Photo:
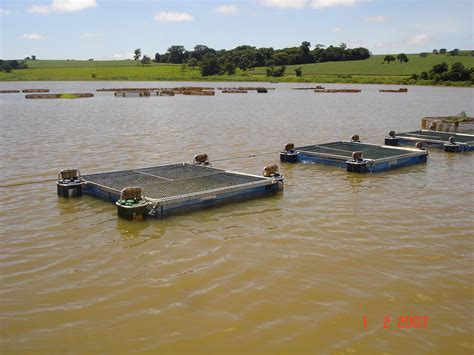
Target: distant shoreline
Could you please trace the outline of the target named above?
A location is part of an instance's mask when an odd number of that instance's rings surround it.
[[[467,68],[474,68],[474,56],[429,55],[425,57],[418,54],[408,54],[409,62],[405,63],[396,62],[384,63],[384,55],[374,55],[365,60],[329,62],[298,65],[288,65],[282,77],[266,76],[266,67],[258,67],[245,71],[237,69],[235,74],[225,75],[202,76],[198,67],[189,67],[184,64],[173,64],[153,63],[144,66],[137,62],[129,60],[108,61],[62,60],[27,60],[28,69],[22,69],[14,70],[10,73],[0,72],[0,82],[15,81],[146,81],[154,82],[161,81],[220,82],[264,82],[348,84],[362,84],[438,86],[474,87],[472,81],[454,82],[441,82],[437,83],[432,80],[411,79],[413,74],[418,75],[422,72],[429,72],[433,65],[445,62],[450,66],[456,62],[460,62]],[[302,77],[298,77],[295,72],[301,68]]]
[[[244,77],[237,77],[227,78],[220,76],[212,76],[214,77],[190,78],[183,77],[179,78],[147,79],[127,79],[123,78],[111,79],[110,78],[86,79],[55,78],[49,79],[19,79],[5,80],[0,77],[0,83],[29,82],[64,82],[68,81],[77,82],[154,82],[226,82],[271,83],[275,84],[282,83],[305,84],[349,84],[380,85],[413,86],[448,87],[455,87],[474,88],[474,85],[464,82],[444,82],[436,84],[428,80],[424,81],[408,82],[405,80],[392,80],[384,81],[377,77],[372,79],[356,78],[354,80],[337,78],[336,76],[328,76],[324,78],[319,77],[318,80],[305,79],[301,80],[289,80],[286,78],[275,78],[276,80],[270,80],[266,77],[260,79]]]

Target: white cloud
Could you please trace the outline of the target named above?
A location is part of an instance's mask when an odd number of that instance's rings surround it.
[[[194,19],[192,15],[188,13],[184,12],[160,12],[154,15],[156,16],[154,17],[155,21],[160,22],[184,22],[193,21]]]
[[[134,54],[130,52],[131,53],[122,53],[114,54],[112,55],[112,59],[116,60],[133,59]]]
[[[339,27],[335,27],[331,29],[331,32],[338,33],[343,32],[343,28]]]
[[[318,9],[321,8],[325,8],[337,6],[348,6],[353,5],[358,1],[356,0],[311,0],[310,5],[310,7]]]
[[[80,35],[80,39],[92,39],[90,40],[100,39],[104,36],[103,35],[102,33],[83,33]]]
[[[416,34],[418,35],[413,35],[408,38],[407,37],[406,44],[411,45],[416,45],[414,46],[422,45],[426,43],[431,39],[429,35],[425,34]]]
[[[262,3],[267,6],[273,7],[284,8],[293,8],[297,9],[304,8],[306,5],[307,1],[305,0],[263,0]]]
[[[389,18],[385,16],[379,15],[380,16],[365,17],[364,20],[365,22],[374,23],[384,23],[388,22]]]
[[[338,6],[350,6],[362,1],[372,1],[370,0],[261,0],[262,4],[267,6],[283,8],[289,8],[300,9],[304,8],[308,5],[312,8],[318,9],[331,7]]]
[[[9,10],[7,10],[0,8],[0,16],[10,15],[11,13],[11,11]]]
[[[51,7],[47,5],[32,5],[26,10],[30,13],[45,14],[49,14],[51,11]]]
[[[214,12],[225,15],[232,15],[240,13],[239,12],[239,7],[238,9],[237,5],[232,4],[229,4],[227,5],[221,5],[217,6],[214,10]]]
[[[42,40],[46,39],[46,37],[40,34],[32,33],[26,33],[20,36],[21,39],[30,40]]]
[[[31,13],[46,14],[53,12],[59,13],[80,11],[89,8],[93,8],[97,6],[96,0],[52,0],[52,3],[49,5],[32,5],[26,10]]]

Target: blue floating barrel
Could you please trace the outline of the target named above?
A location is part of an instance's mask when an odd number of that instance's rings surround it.
[[[79,170],[75,169],[64,169],[59,172],[58,176],[57,185],[57,195],[67,198],[78,197],[82,195],[83,185],[80,174]]]
[[[148,214],[148,203],[143,199],[142,194],[142,189],[139,187],[127,187],[122,190],[120,195],[120,199],[116,203],[118,216],[125,219],[132,220],[144,220]]]

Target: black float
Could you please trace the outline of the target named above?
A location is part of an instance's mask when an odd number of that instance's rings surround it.
[[[58,176],[57,185],[57,191],[58,195],[67,198],[78,197],[82,195],[82,190],[83,184],[79,170],[75,169],[64,169],[59,172]]]
[[[385,145],[392,146],[398,146],[399,142],[399,140],[396,136],[395,131],[391,130],[389,133],[388,137],[385,137]]]
[[[296,163],[298,160],[298,152],[294,149],[295,147],[293,143],[287,143],[284,148],[284,149],[280,154],[280,162]]]
[[[347,172],[363,173],[367,173],[369,170],[367,164],[367,160],[363,159],[363,152],[361,151],[356,151],[352,153],[352,159],[347,161],[346,160]]]

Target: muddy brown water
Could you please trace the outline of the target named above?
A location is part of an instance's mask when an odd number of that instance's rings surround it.
[[[277,87],[266,94],[225,95],[218,92],[214,97],[177,96],[173,97],[115,98],[111,92],[95,92],[96,88],[114,87],[208,85],[204,83],[57,82],[29,83],[0,83],[0,89],[49,88],[51,92],[94,92],[94,98],[71,100],[26,100],[23,93],[0,95],[0,185],[33,182],[37,183],[1,188],[0,321],[0,353],[118,353],[141,351],[175,354],[201,354],[430,353],[471,354],[474,350],[473,172],[474,153],[448,155],[431,149],[428,163],[372,175],[347,174],[343,169],[313,165],[281,165],[286,191],[278,196],[228,205],[164,219],[134,223],[117,219],[115,205],[87,196],[74,200],[57,199],[54,182],[58,169],[74,167],[85,173],[141,167],[191,160],[194,154],[205,152],[214,160],[268,153],[256,157],[216,161],[213,166],[258,174],[264,166],[278,161],[277,151],[290,141],[302,145],[345,139],[356,133],[367,142],[381,143],[388,130],[404,131],[418,129],[422,116],[451,115],[463,111],[473,116],[473,88],[409,87],[407,94],[382,94],[377,91],[391,86],[339,85],[323,84],[327,88],[361,88],[358,94],[323,94],[291,90],[297,84],[265,84]],[[405,330],[405,316],[428,316],[428,323]]]

